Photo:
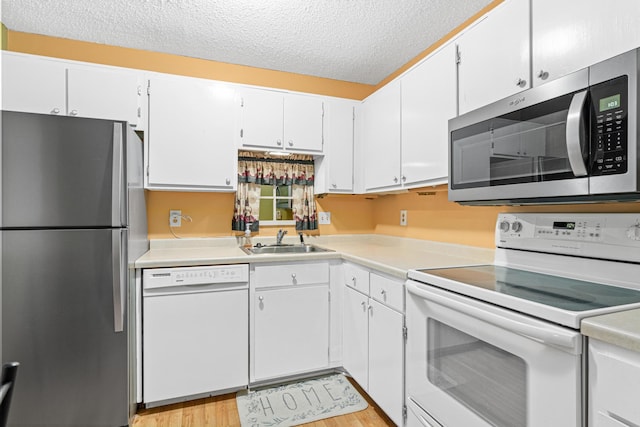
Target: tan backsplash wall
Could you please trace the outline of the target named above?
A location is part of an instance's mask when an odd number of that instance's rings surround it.
[[[440,186],[411,190],[405,194],[381,196],[374,200],[373,207],[376,234],[381,234],[430,240],[491,248],[495,247],[494,238],[494,229],[497,216],[499,212],[603,212],[640,213],[640,203],[612,203],[538,206],[500,206],[492,207],[464,206],[448,201],[446,186]],[[400,226],[400,210],[407,210],[407,226]]]

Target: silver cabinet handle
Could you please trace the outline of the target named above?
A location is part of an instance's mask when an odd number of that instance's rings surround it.
[[[226,185],[230,185],[231,180],[228,178],[225,179]]]
[[[54,109],[50,112],[53,114],[58,114],[60,113],[60,109],[58,108],[52,108]]]
[[[74,116],[78,115],[78,111],[76,110],[72,110],[70,113],[70,115]]]
[[[516,83],[516,86],[523,88],[525,87],[527,83],[525,79],[519,78]]]
[[[369,305],[368,308],[369,313],[372,313],[373,311],[373,306],[371,305]]]
[[[406,176],[402,175],[401,179],[402,179],[403,182],[406,182],[406,178],[407,180]]]
[[[395,175],[393,179],[394,183],[397,183],[398,181],[398,177],[396,176]]]
[[[361,305],[363,308],[364,309],[366,310],[366,303],[367,302],[363,301],[362,300]]]
[[[548,78],[549,74],[549,73],[543,70],[540,70],[537,76],[539,78],[542,80],[546,80]]]
[[[571,169],[576,177],[586,176],[587,172],[586,167],[582,153],[583,144],[581,140],[581,127],[583,107],[587,96],[587,90],[574,94],[567,114],[566,127],[566,146]]]
[[[279,138],[276,142],[278,146],[281,146],[282,144],[282,142]]]
[[[383,296],[387,295],[386,294],[386,292],[384,289],[380,291],[380,294]]]
[[[258,300],[261,302],[265,299],[264,298],[263,296],[259,296]]]
[[[293,140],[289,140],[288,143],[289,146],[293,146],[294,145]]]
[[[296,278],[296,273],[292,273],[291,276],[294,281]]]
[[[351,280],[354,284],[356,282],[356,278],[354,275],[351,279]]]
[[[337,184],[336,183],[332,183],[331,185],[334,189],[337,188]]]

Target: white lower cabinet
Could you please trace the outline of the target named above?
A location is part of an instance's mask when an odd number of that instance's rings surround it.
[[[640,425],[640,406],[637,399],[640,395],[640,353],[616,346],[598,340],[590,339],[589,344],[589,381],[588,412],[589,427],[628,427]]]
[[[259,265],[252,269],[251,288],[251,357],[250,376],[251,382],[256,382],[321,370],[329,367],[329,265],[325,262],[320,263],[294,263],[271,265]]]
[[[370,273],[371,292],[364,293],[351,287],[351,278],[348,273],[344,278],[348,284],[344,289],[343,340],[343,367],[391,419],[396,425],[403,425],[404,387],[404,319],[403,304],[398,308],[387,305],[386,301],[397,301],[396,293],[402,302],[404,283]],[[362,285],[362,275],[356,281]],[[354,268],[350,266],[346,266],[347,270]]]

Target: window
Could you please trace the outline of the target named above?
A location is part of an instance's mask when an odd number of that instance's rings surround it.
[[[291,185],[261,185],[259,214],[260,222],[264,225],[295,225],[293,213],[293,198]]]

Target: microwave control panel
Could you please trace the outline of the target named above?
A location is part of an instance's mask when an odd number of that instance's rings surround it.
[[[627,121],[627,76],[623,76],[590,87],[592,115],[591,113],[591,160],[591,175],[596,176],[627,173],[628,144]]]

